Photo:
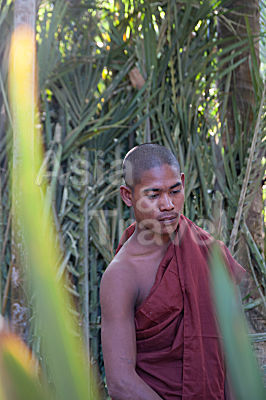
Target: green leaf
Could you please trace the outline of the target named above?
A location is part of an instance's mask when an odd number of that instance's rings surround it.
[[[27,370],[14,356],[11,352],[4,348],[2,353],[3,361],[3,366],[7,374],[6,379],[2,381],[2,387],[7,396],[8,400],[37,400],[51,400],[55,397],[50,392],[48,396],[47,386],[45,389],[43,382],[42,388],[36,377],[32,376]]]
[[[256,361],[251,349],[247,333],[246,323],[237,303],[236,294],[235,289],[231,280],[228,272],[222,260],[219,247],[215,246],[212,253],[211,264],[210,262],[214,297],[218,318],[219,327],[223,337],[223,345],[225,352],[226,364],[228,368],[231,381],[235,395],[238,400],[248,400],[253,399],[260,400],[264,400],[266,395]]]

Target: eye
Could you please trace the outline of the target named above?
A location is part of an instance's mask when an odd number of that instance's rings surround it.
[[[179,190],[174,190],[169,193],[173,194],[176,194],[181,192],[180,188]]]
[[[154,199],[158,197],[160,195],[156,194],[152,194],[154,195],[148,195],[149,200],[150,199]]]

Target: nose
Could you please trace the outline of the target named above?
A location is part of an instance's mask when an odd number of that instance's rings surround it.
[[[162,194],[160,200],[160,202],[159,207],[160,211],[170,211],[174,209],[174,205],[171,199],[168,195],[169,194]]]

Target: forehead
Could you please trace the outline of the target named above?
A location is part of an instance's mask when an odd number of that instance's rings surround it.
[[[177,181],[180,181],[180,173],[176,167],[168,164],[164,164],[161,166],[157,166],[145,171],[142,173],[140,183],[136,185],[141,189],[152,188],[156,188],[161,189],[170,187],[177,183]]]

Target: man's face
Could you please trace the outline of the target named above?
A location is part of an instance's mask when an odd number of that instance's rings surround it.
[[[141,178],[141,182],[135,185],[131,200],[135,215],[135,218],[140,228],[148,229],[160,236],[171,235],[177,229],[180,214],[184,204],[184,174],[180,174],[176,168],[176,167],[166,164],[159,167],[155,167],[148,170],[143,173]]]

